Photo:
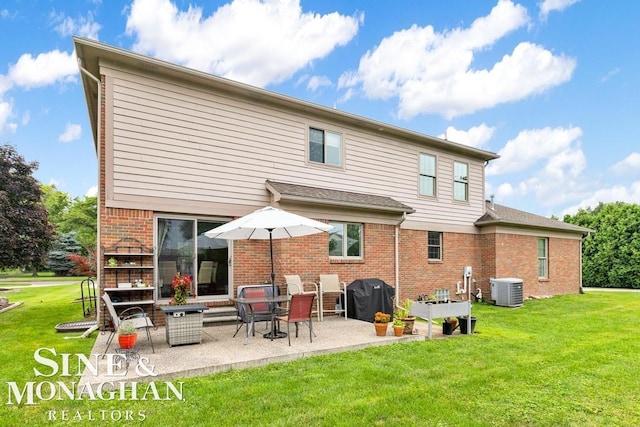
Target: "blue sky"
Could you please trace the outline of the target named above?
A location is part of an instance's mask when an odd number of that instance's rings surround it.
[[[137,52],[402,127],[495,152],[502,156],[487,166],[487,197],[493,193],[497,203],[546,216],[574,213],[581,207],[595,207],[598,202],[622,201],[640,203],[640,146],[637,115],[640,110],[640,2],[579,0],[417,0],[395,1],[266,0],[202,1],[137,0],[125,2],[4,0],[0,4],[0,144],[12,143],[27,160],[40,162],[36,178],[78,198],[96,192],[97,163],[71,36],[78,35]]]

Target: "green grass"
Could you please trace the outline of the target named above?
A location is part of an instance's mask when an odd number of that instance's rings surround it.
[[[5,274],[0,274],[0,287],[4,287],[27,286],[33,283],[50,282],[64,283],[73,282],[77,282],[79,283],[87,277],[63,276],[57,276],[53,273],[49,272],[43,272],[37,273],[37,276],[33,276],[33,273],[27,272],[12,271]]]
[[[7,425],[64,425],[46,420],[47,410],[69,410],[71,418],[77,409],[86,419],[88,410],[106,410],[144,412],[146,419],[128,425],[309,426],[391,425],[465,426],[636,426],[640,417],[640,377],[637,372],[640,359],[640,342],[637,329],[637,314],[640,310],[640,294],[595,292],[526,302],[524,308],[512,309],[481,304],[474,304],[474,314],[478,319],[476,334],[441,340],[407,343],[312,358],[204,377],[184,379],[184,401],[67,401],[42,402],[32,407],[11,407],[4,405],[7,398],[6,381],[33,381],[33,349],[50,345],[61,353],[90,352],[91,340],[64,340],[52,330],[54,324],[68,320],[77,320],[79,309],[69,301],[77,296],[78,290],[63,286],[23,290],[20,299],[25,301],[25,307],[0,315],[0,341],[8,351],[0,351],[0,401],[0,419]],[[97,422],[85,420],[72,425],[92,425]]]

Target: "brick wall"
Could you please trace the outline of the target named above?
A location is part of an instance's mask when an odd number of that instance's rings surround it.
[[[538,236],[531,236],[508,234],[499,234],[495,236],[496,246],[495,254],[496,260],[495,275],[490,277],[515,277],[523,279],[525,298],[533,296],[567,294],[579,292],[580,284],[580,240],[566,239],[553,237],[549,239],[549,268],[548,279],[538,279],[537,249]]]
[[[427,231],[402,230],[402,235],[400,249],[401,257],[400,288],[400,300],[408,298],[414,299],[423,294],[429,295],[434,294],[436,289],[449,289],[451,298],[455,298],[455,293],[457,289],[457,282],[463,283],[463,270],[465,266],[473,266],[473,277],[480,277],[482,273],[480,258],[480,241],[481,236],[461,233],[443,233],[442,242],[442,261],[429,261],[427,253]]]

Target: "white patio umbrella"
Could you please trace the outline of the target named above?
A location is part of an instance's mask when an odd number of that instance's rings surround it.
[[[273,239],[290,238],[331,231],[332,227],[327,224],[269,206],[267,206],[235,220],[215,228],[204,233],[207,237],[219,239],[235,240],[252,239],[270,239],[271,279],[273,294],[275,296],[275,275],[273,253]]]

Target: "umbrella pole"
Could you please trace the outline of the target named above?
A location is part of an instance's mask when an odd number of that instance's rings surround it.
[[[269,233],[270,252],[271,264],[271,278],[272,292],[272,296],[275,296],[275,273],[273,252],[273,248],[272,233],[273,229],[266,229]],[[264,335],[264,338],[273,339],[283,338],[287,336],[287,334],[280,331],[277,327],[275,322],[272,317],[271,332]]]

